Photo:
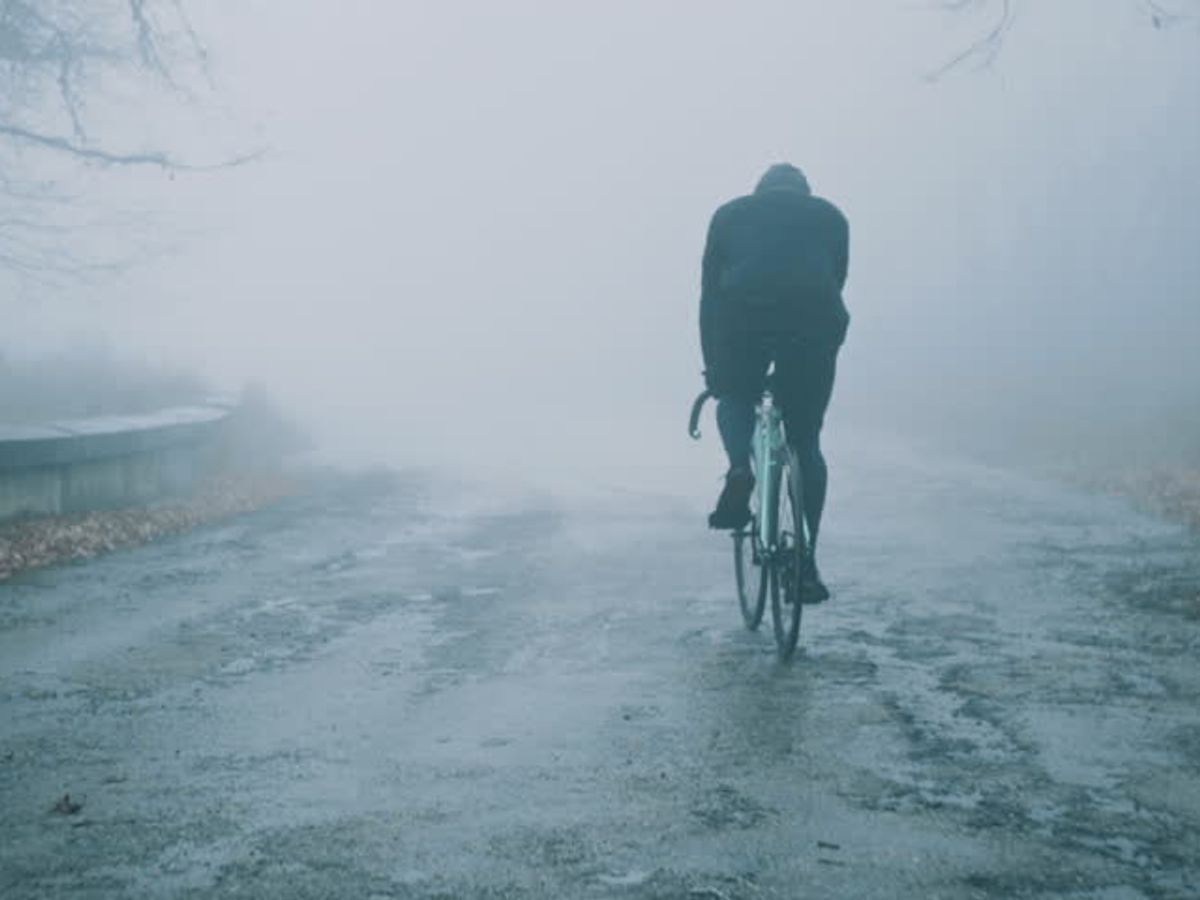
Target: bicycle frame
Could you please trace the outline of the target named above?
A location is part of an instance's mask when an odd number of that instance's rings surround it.
[[[772,391],[772,380],[768,381],[761,400],[756,408],[751,450],[755,479],[757,515],[751,519],[750,527],[732,532],[738,600],[747,629],[756,630],[762,620],[765,598],[770,594],[773,626],[779,659],[783,662],[790,660],[796,647],[801,619],[804,559],[811,552],[803,516],[803,485],[794,452],[787,442],[785,421]],[[689,432],[694,439],[699,439],[698,422],[703,405],[712,395],[707,390],[694,401],[689,422]],[[760,568],[755,594],[750,593],[747,561]],[[787,491],[789,522],[783,525],[780,520],[783,493]]]
[[[757,419],[753,440],[753,458],[757,482],[755,487],[759,494],[758,507],[760,514],[756,523],[759,549],[770,558],[776,553],[778,538],[778,507],[774,493],[781,488],[775,475],[779,467],[779,454],[786,449],[786,439],[781,412],[774,402],[771,394],[766,392],[756,412]]]

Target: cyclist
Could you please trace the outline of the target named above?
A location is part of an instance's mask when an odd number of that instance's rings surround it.
[[[761,398],[769,365],[775,363],[775,395],[781,407],[789,441],[797,452],[804,486],[804,513],[814,550],[826,494],[827,468],[820,447],[820,432],[834,381],[837,355],[850,321],[842,296],[848,268],[848,222],[832,203],[813,195],[803,172],[787,163],[770,166],[752,193],[722,205],[711,219],[703,258],[700,325],[706,387],[717,400],[717,423],[729,461],[724,487],[708,522],[712,529],[742,529],[750,520],[749,500],[754,484],[750,463],[756,404]],[[806,575],[813,601],[828,597],[814,565]]]

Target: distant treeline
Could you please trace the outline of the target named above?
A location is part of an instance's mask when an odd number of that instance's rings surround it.
[[[172,406],[194,403],[211,393],[211,388],[201,379],[191,374],[149,364],[120,360],[103,351],[90,350],[85,352],[60,352],[31,359],[17,359],[0,351],[0,424],[27,424],[69,418],[141,413]]]

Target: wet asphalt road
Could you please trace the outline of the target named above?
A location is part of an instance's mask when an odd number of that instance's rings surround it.
[[[1200,896],[1200,553],[1192,537],[1108,501],[961,462],[928,462],[895,449],[873,455],[838,452],[823,566],[836,599],[805,617],[798,660],[778,666],[767,632],[746,633],[735,608],[728,543],[701,528],[714,473],[674,472],[665,488],[489,489],[423,473],[321,476],[307,493],[273,509],[104,560],[29,574],[0,588],[0,897],[507,898],[750,900],[757,898],[1179,898]],[[72,815],[52,809],[64,793],[83,806]]]

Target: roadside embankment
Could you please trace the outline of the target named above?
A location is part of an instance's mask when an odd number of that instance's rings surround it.
[[[110,416],[33,425],[0,426],[0,580],[34,567],[87,558],[154,539],[264,506],[292,491],[291,482],[280,473],[279,463],[288,445],[295,447],[297,434],[259,399],[238,405],[217,401],[134,416]]]
[[[213,471],[232,416],[232,405],[213,402],[174,408],[137,416],[108,416],[57,421],[36,425],[0,426],[0,521],[23,515],[55,515],[140,505],[192,489],[203,477]]]

